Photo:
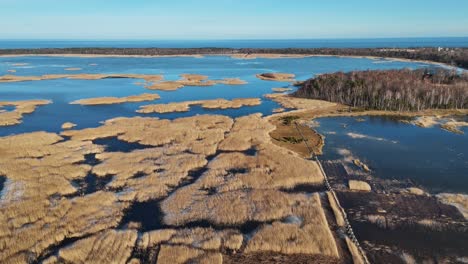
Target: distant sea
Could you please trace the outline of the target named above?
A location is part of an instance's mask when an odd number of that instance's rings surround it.
[[[468,37],[448,37],[444,38],[386,38],[364,39],[306,39],[296,40],[292,39],[276,40],[0,40],[0,49],[16,49],[55,48],[92,47],[136,48],[195,48],[210,47],[233,48],[400,48],[423,47],[468,47]]]

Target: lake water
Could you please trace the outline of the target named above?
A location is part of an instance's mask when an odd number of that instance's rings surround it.
[[[64,79],[7,83],[0,83],[0,101],[9,101],[33,99],[45,99],[52,100],[53,104],[38,107],[35,113],[24,115],[22,124],[0,127],[0,136],[41,130],[60,133],[63,122],[72,122],[77,124],[77,129],[99,126],[101,121],[122,116],[144,116],[166,118],[170,119],[201,114],[220,114],[236,117],[259,112],[265,115],[270,115],[274,109],[280,107],[277,103],[263,98],[264,94],[271,93],[274,87],[288,87],[289,83],[265,81],[256,78],[255,74],[267,72],[284,72],[296,74],[298,80],[305,80],[317,74],[339,71],[433,67],[422,63],[385,60],[375,60],[360,58],[314,57],[295,59],[257,59],[249,60],[235,59],[225,56],[208,56],[203,58],[179,57],[157,58],[90,58],[68,57],[0,57],[0,75],[11,74],[8,70],[16,70],[14,74],[23,76],[50,74],[95,73],[116,73],[161,74],[168,80],[178,79],[180,74],[186,73],[207,75],[210,79],[233,78],[241,78],[249,83],[245,85],[219,85],[204,87],[185,87],[175,91],[151,91],[134,83],[142,80],[130,79],[77,80]],[[335,150],[348,149],[355,156],[368,163],[374,171],[376,176],[388,178],[410,178],[429,188],[468,192],[468,139],[466,135],[456,135],[437,128],[425,129],[383,118],[367,118],[367,122],[358,122],[353,118],[320,118],[321,125],[317,130],[327,136],[323,159],[343,159]],[[262,105],[237,109],[217,110],[207,110],[194,105],[189,112],[160,114],[139,114],[135,112],[142,105],[183,101],[222,98],[227,99],[257,97],[262,98]],[[107,96],[129,96],[144,93],[158,93],[162,98],[154,101],[97,106],[72,105],[68,103],[78,99]],[[351,138],[347,133],[363,134],[368,138]],[[66,71],[65,68],[81,68],[81,71]],[[337,134],[326,134],[333,131]]]
[[[256,74],[266,72],[284,72],[296,74],[298,80],[305,80],[317,74],[330,72],[373,69],[410,68],[428,67],[427,64],[407,62],[353,58],[323,57],[313,57],[297,59],[258,59],[250,60],[234,59],[227,56],[208,56],[203,58],[181,57],[157,58],[89,58],[67,57],[24,57],[0,57],[0,74],[11,74],[7,70],[16,70],[14,74],[24,76],[50,74],[103,73],[120,73],[163,74],[165,79],[172,80],[178,79],[180,74],[187,73],[208,75],[210,79],[232,78],[237,77],[249,82],[245,85],[219,85],[204,87],[187,87],[174,91],[151,91],[134,83],[142,80],[129,79],[75,80],[66,79],[5,83],[0,83],[0,101],[39,99],[53,100],[53,104],[38,107],[34,113],[24,116],[22,124],[15,126],[0,127],[0,136],[18,133],[41,130],[59,133],[61,125],[65,122],[77,123],[77,128],[95,127],[103,120],[121,116],[154,116],[170,119],[198,114],[222,114],[236,117],[258,112],[269,115],[273,109],[280,107],[277,103],[263,98],[261,105],[237,109],[217,110],[207,110],[193,105],[191,112],[159,114],[138,114],[134,112],[142,105],[193,100],[224,98],[229,99],[238,98],[259,97],[272,92],[271,88],[288,86],[288,83],[265,81],[255,78]],[[69,103],[77,99],[107,96],[124,97],[144,93],[158,93],[162,99],[151,102],[128,103],[103,106],[92,106],[70,105]],[[65,68],[81,68],[81,71],[66,71]]]
[[[324,160],[349,159],[359,159],[370,167],[374,176],[390,179],[410,179],[435,193],[443,191],[468,193],[468,128],[460,128],[466,133],[462,135],[446,131],[437,126],[430,128],[423,128],[410,124],[403,123],[393,118],[385,117],[374,117],[370,116],[358,121],[356,117],[344,117],[322,118],[316,119],[321,125],[315,129],[325,137],[324,153],[320,158]]]
[[[168,48],[193,48],[212,47],[235,48],[379,48],[383,47],[392,48],[425,47],[468,47],[468,37],[440,37],[428,38],[392,38],[348,39],[308,39],[252,40],[0,40],[0,49],[37,48],[61,48],[84,47],[104,47],[127,48],[145,48],[149,47]]]

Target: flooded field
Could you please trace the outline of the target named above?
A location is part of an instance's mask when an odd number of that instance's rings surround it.
[[[325,143],[321,160],[344,160],[352,167],[354,160],[359,160],[368,166],[374,176],[389,179],[404,180],[409,179],[434,193],[443,192],[457,192],[468,193],[468,127],[460,128],[465,134],[458,134],[447,131],[436,125],[426,128],[400,121],[402,117],[391,117],[366,116],[362,117],[336,117],[315,119],[319,124],[315,129],[325,137]]]

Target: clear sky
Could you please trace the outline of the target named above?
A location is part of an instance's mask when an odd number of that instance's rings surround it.
[[[406,37],[468,36],[468,0],[0,0],[0,39],[36,38],[73,39],[255,39],[274,38],[278,39],[305,38],[359,38]]]

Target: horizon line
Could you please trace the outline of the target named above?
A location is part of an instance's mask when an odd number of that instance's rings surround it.
[[[247,41],[270,40],[275,40],[279,41],[286,40],[299,40],[297,41],[306,40],[372,40],[399,39],[439,39],[458,38],[462,39],[464,38],[468,38],[468,36],[427,36],[419,37],[414,37],[341,37],[319,38],[199,38],[201,39],[193,38],[163,38],[159,39],[147,38],[1,38],[0,36],[0,41]]]

